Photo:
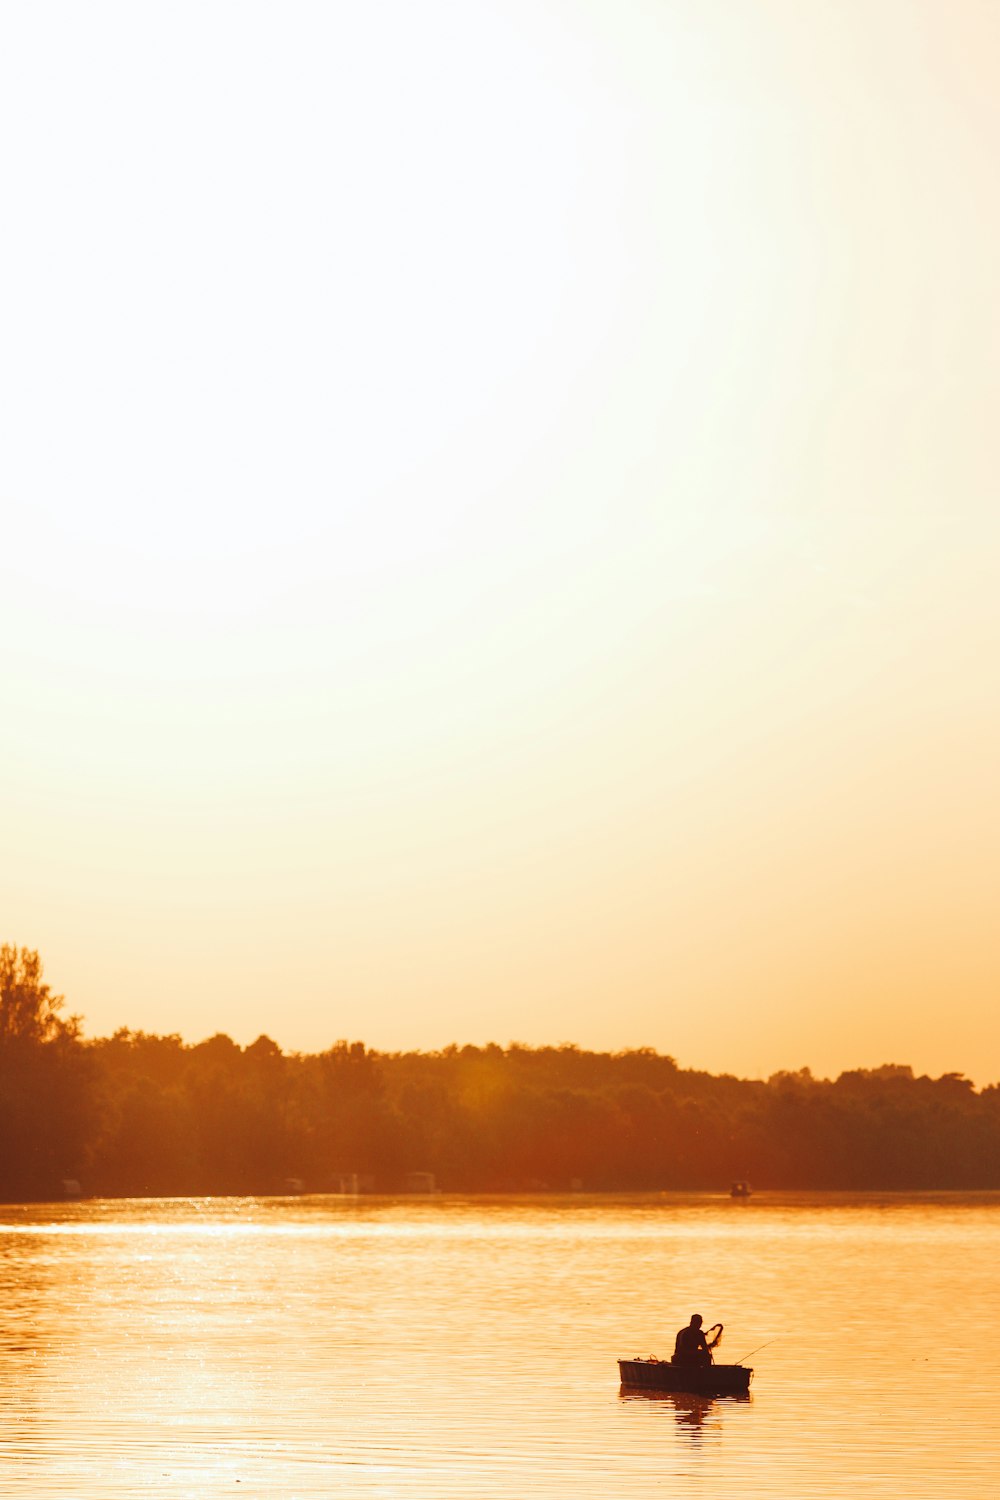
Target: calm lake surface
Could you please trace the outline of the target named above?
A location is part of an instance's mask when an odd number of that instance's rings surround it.
[[[107,1500],[125,1496],[594,1497],[892,1497],[1000,1496],[997,1402],[1000,1395],[1000,1195],[866,1196],[758,1195],[744,1203],[719,1196],[143,1200],[0,1207],[0,1493]],[[719,1357],[734,1361],[760,1345],[749,1401],[621,1393],[616,1357],[670,1352],[674,1331],[695,1309],[727,1326]]]

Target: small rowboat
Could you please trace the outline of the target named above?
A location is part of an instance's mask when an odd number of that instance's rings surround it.
[[[719,1395],[742,1395],[747,1393],[753,1373],[752,1368],[736,1365],[715,1364],[698,1366],[680,1365],[653,1357],[618,1360],[622,1386],[663,1390],[710,1396]]]

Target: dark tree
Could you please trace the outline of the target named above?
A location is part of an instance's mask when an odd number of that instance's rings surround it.
[[[80,1041],[78,1019],[59,1016],[63,1001],[43,982],[41,961],[36,951],[4,944],[0,949],[0,1196],[43,1198],[59,1194],[62,1180],[82,1178],[94,1122],[94,1095],[91,1063]]]

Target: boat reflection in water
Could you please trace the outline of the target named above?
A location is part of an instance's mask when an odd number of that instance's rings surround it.
[[[723,1415],[724,1409],[734,1404],[749,1405],[753,1399],[749,1392],[721,1397],[702,1396],[685,1392],[633,1387],[624,1384],[620,1387],[619,1396],[620,1401],[657,1402],[670,1409],[678,1426],[686,1430],[694,1438],[700,1437],[706,1425],[710,1429],[717,1427]]]

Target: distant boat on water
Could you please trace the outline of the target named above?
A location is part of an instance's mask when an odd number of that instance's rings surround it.
[[[739,1180],[732,1182],[730,1190],[730,1196],[734,1198],[748,1198],[751,1194],[751,1187],[749,1182],[745,1180]]]
[[[736,1364],[680,1365],[651,1356],[618,1360],[622,1387],[662,1390],[709,1396],[747,1394],[753,1374],[752,1368]]]

